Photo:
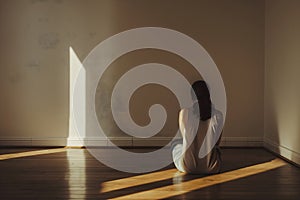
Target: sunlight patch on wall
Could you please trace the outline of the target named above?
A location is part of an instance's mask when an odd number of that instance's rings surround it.
[[[80,60],[76,54],[72,47],[69,47],[70,61],[70,65],[69,96],[69,134],[67,144],[67,146],[84,146],[84,142],[83,139],[85,134],[86,126],[86,119],[85,115],[86,111],[85,104],[86,88],[85,90],[86,85],[86,81],[85,70]],[[74,102],[74,100],[73,96],[75,95],[74,92],[75,87],[77,87],[77,91],[80,91],[81,95],[76,96],[76,102]],[[81,117],[75,121],[74,105],[75,106],[77,106],[77,109],[80,113],[75,116],[77,117]],[[79,73],[82,69],[84,73]],[[80,122],[80,124],[76,124],[76,122]],[[80,77],[79,74],[83,74]],[[79,134],[81,133],[82,135]]]

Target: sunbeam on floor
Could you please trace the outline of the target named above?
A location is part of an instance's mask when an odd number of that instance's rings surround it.
[[[166,186],[144,191],[113,198],[111,198],[116,200],[127,199],[163,199],[168,198],[186,193],[203,188],[222,183],[242,178],[261,173],[284,166],[287,163],[282,160],[277,158],[271,161],[227,172],[224,173],[197,178],[189,181],[183,182],[180,181],[180,177],[185,174],[176,173],[174,169],[152,173],[144,175],[137,176],[106,182],[103,183],[101,192],[103,193],[107,192],[145,184],[152,183],[176,176],[177,183],[175,182],[171,185]]]
[[[27,157],[41,155],[57,153],[63,152],[67,151],[67,148],[52,148],[54,149],[49,149],[37,150],[29,151],[14,153],[9,153],[0,155],[0,160],[14,159],[17,158]]]

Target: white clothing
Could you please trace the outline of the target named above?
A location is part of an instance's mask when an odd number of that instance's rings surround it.
[[[173,145],[172,154],[174,163],[177,169],[182,172],[202,174],[206,174],[217,173],[220,171],[221,163],[221,158],[220,151],[218,146],[214,146],[218,139],[221,133],[220,127],[223,125],[223,120],[222,113],[212,108],[212,115],[210,119],[204,121],[200,120],[200,118],[192,108],[182,109],[179,116],[179,125],[182,136],[182,143],[180,143]]]

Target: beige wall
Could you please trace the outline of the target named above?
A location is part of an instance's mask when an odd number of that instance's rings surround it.
[[[265,140],[267,147],[291,160],[300,164],[300,95],[299,91],[300,81],[299,77],[300,71],[300,22],[300,1],[294,0],[285,1],[283,0],[271,0],[266,2],[266,21],[265,72]]]
[[[228,109],[224,135],[228,140],[228,144],[233,141],[248,143],[252,141],[259,141],[263,136],[264,68],[264,1],[258,0],[245,1],[235,0],[218,1],[214,0],[200,1],[147,0],[143,1],[133,0],[116,1],[112,0],[101,1],[57,0],[31,0],[25,1],[8,0],[0,2],[0,63],[1,71],[0,138],[13,139],[45,139],[50,138],[59,140],[68,137],[68,119],[69,49],[71,45],[82,61],[92,48],[100,42],[112,35],[131,28],[146,26],[153,26],[164,27],[177,30],[190,36],[202,44],[217,64],[223,78],[227,93]],[[146,52],[139,52],[143,56],[136,58],[132,57],[134,54],[115,63],[116,74],[121,72],[117,69],[125,63],[132,64],[155,59],[166,64],[174,64],[183,71],[191,82],[198,78],[191,70],[184,70],[189,65],[171,55],[152,53],[152,57],[147,56]],[[106,79],[109,86],[116,75],[108,73]],[[119,135],[120,133],[112,131],[110,136]],[[168,136],[169,129],[161,135]]]

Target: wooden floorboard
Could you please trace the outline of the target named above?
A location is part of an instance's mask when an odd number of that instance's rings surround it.
[[[221,174],[211,176],[197,175],[188,175],[179,173],[175,170],[173,164],[157,172],[145,174],[133,174],[117,171],[107,167],[99,162],[89,154],[86,149],[70,149],[66,148],[58,149],[40,149],[18,148],[14,149],[10,148],[2,148],[0,151],[0,199],[258,199],[299,199],[300,195],[300,169],[275,157],[275,156],[262,148],[230,148],[222,149],[223,166]],[[132,150],[138,152],[143,151],[143,149]]]

